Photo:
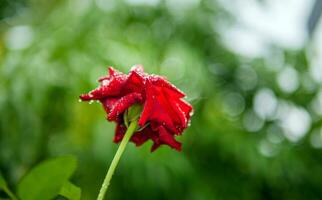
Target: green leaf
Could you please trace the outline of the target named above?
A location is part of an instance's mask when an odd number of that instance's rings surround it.
[[[21,200],[49,200],[53,198],[58,195],[62,187],[68,180],[71,176],[76,168],[77,162],[74,156],[62,156],[57,158],[56,158],[45,161],[32,169],[22,180],[18,186],[18,195]]]
[[[131,106],[128,110],[128,118],[129,122],[131,122],[137,120],[140,116],[142,112],[143,108],[143,105],[139,104],[135,104]]]
[[[79,200],[81,196],[81,189],[70,182],[65,182],[65,183],[62,187],[59,193],[61,195],[69,199],[70,200]]]

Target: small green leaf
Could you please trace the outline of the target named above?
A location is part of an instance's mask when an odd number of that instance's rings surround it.
[[[79,200],[81,196],[81,189],[70,182],[65,182],[65,183],[62,187],[59,193],[61,195],[69,199],[70,200]]]
[[[22,180],[18,186],[18,195],[21,200],[49,200],[53,198],[58,195],[62,187],[68,180],[71,176],[76,168],[77,162],[74,156],[62,156],[57,158],[56,158],[45,161],[41,163],[32,169]]]
[[[128,114],[127,118],[129,122],[131,122],[137,120],[140,116],[142,112],[143,108],[143,105],[139,104],[136,104],[132,105],[129,109],[128,107],[127,116]]]

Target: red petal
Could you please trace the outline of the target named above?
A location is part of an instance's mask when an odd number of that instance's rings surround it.
[[[181,143],[177,142],[174,138],[174,136],[169,133],[163,126],[160,126],[159,130],[159,134],[161,142],[168,145],[173,148],[179,151],[181,151]]]
[[[99,80],[97,81],[102,82],[103,80],[107,80],[114,76],[118,75],[122,75],[122,73],[117,70],[116,70],[112,67],[111,66],[109,67],[108,68],[109,75],[107,76],[106,76],[99,78]]]
[[[80,99],[84,101],[88,101],[93,100],[93,96],[90,94],[83,94],[79,96]]]
[[[153,84],[154,84],[161,87],[166,88],[170,90],[174,93],[176,98],[180,98],[185,97],[185,95],[182,91],[177,88],[172,84],[167,81],[166,80],[166,79],[160,76],[153,76],[153,78],[151,78]]]
[[[116,102],[115,103],[113,107],[108,115],[108,120],[113,121],[111,120],[116,120],[117,117],[121,114],[127,109],[134,104],[142,101],[142,97],[140,93],[133,93],[126,95],[121,98]]]
[[[184,100],[180,99],[178,102],[178,105],[183,112],[185,114],[188,121],[190,120],[192,112],[193,112],[193,109],[191,105]]]
[[[113,108],[115,103],[117,102],[119,98],[106,98],[102,100],[100,100],[103,106],[103,107],[107,114],[109,114],[111,109]]]
[[[156,150],[160,145],[165,144],[171,147],[172,148],[176,149],[177,151],[181,151],[181,143],[180,143],[174,139],[174,136],[169,133],[163,126],[161,126],[157,129],[159,130],[158,132],[159,136],[158,140],[154,140],[153,139],[154,143],[151,149],[152,152]]]
[[[115,135],[113,141],[113,142],[117,143],[121,141],[123,138],[126,131],[126,127],[124,125],[118,124],[117,125],[115,131]]]
[[[154,143],[151,148],[151,152],[153,152],[158,148],[160,147],[161,143]]]
[[[172,98],[174,97],[170,95],[174,94],[168,90],[169,89],[164,88],[165,94],[169,100],[170,101],[171,99],[171,103],[170,104],[176,115],[180,120],[180,125],[182,128],[186,128],[189,120],[190,120],[190,114],[192,111],[192,106],[183,100],[181,99]]]
[[[110,66],[108,68],[109,74],[110,76],[114,76],[117,75],[122,74],[122,73]]]
[[[144,107],[141,117],[139,121],[139,125],[142,126],[149,121],[153,121],[157,122],[161,125],[165,126],[170,130],[173,132],[177,132],[177,129],[175,127],[173,118],[176,116],[171,106],[168,101],[169,101],[164,95],[161,89],[147,81],[146,86],[146,101]]]
[[[108,97],[113,96],[117,96],[121,94],[122,88],[124,85],[126,80],[126,76],[124,75],[120,75],[111,78],[107,80],[102,80],[101,85],[101,86],[94,90],[89,93],[90,94],[82,95],[80,98],[83,100],[97,100]],[[107,83],[104,82],[107,81]]]
[[[126,82],[124,89],[125,92],[138,92],[142,93],[144,89],[144,77],[142,75],[135,71],[131,71]]]
[[[135,143],[137,145],[135,146],[139,146],[141,145],[147,141],[149,139],[148,134],[147,132],[150,131],[149,129],[145,128],[145,129],[139,132],[137,132],[131,137],[131,141]]]
[[[143,110],[139,120],[138,124],[142,127],[146,124],[152,112],[153,104],[154,104],[153,100],[151,100],[151,98],[153,99],[154,98],[147,93],[146,101],[145,101]]]

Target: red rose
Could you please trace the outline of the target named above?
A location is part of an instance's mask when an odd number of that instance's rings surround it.
[[[127,129],[127,125],[124,119],[124,114],[132,105],[139,104],[143,105],[143,110],[139,119],[138,123],[141,128],[132,135],[131,139],[138,147],[150,138],[154,143],[150,151],[156,150],[160,145],[165,144],[179,151],[181,150],[181,143],[175,140],[174,135],[181,135],[183,131],[188,125],[192,111],[192,106],[182,99],[186,95],[174,86],[166,81],[164,77],[144,73],[142,66],[137,65],[133,67],[128,75],[117,71],[111,67],[109,69],[109,75],[99,79],[100,85],[98,88],[88,93],[80,96],[81,100],[88,101],[95,100],[99,100],[102,104],[107,114],[108,121],[115,121],[117,124],[114,140],[116,143],[121,141]]]

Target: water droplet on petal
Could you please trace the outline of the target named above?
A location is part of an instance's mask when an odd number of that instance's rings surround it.
[[[191,125],[191,120],[189,120],[187,126],[188,127],[192,126]]]
[[[106,79],[102,81],[101,85],[103,86],[107,86],[110,82],[110,81]]]

